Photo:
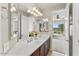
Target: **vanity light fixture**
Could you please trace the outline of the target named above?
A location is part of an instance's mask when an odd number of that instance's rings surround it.
[[[13,12],[17,11],[15,10],[17,9],[13,6],[14,7],[11,7],[10,11]]]

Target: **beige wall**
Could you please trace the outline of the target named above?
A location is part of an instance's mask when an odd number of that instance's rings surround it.
[[[4,43],[8,42],[9,37],[8,37],[8,33],[9,31],[8,31],[8,4],[0,4],[0,13],[1,15],[0,15],[0,34],[2,34],[0,35],[1,37],[0,37],[1,45],[5,46],[5,44]],[[2,9],[2,7],[5,7],[6,9]],[[2,51],[3,52],[3,49],[1,48]],[[5,48],[4,46],[3,48]],[[7,48],[6,48],[7,49]],[[5,49],[4,50],[5,50]]]

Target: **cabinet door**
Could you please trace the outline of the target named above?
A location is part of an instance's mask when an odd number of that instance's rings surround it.
[[[45,57],[48,53],[50,48],[50,37],[45,43]]]
[[[39,52],[39,48],[31,55],[34,56],[39,56],[40,55]]]
[[[48,41],[46,41],[44,45],[45,45],[45,57],[47,55],[48,51]]]
[[[44,56],[45,54],[44,43],[40,48],[40,56]]]
[[[50,50],[50,37],[48,41],[47,40],[48,44],[48,50]]]

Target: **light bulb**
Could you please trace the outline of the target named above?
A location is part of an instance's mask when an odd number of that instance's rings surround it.
[[[41,13],[38,14],[41,16],[43,16],[43,14]]]
[[[33,11],[36,10],[36,7],[33,7],[32,11],[33,9]]]
[[[31,10],[31,14],[35,16],[39,16],[37,14],[32,11]]]
[[[11,8],[11,12],[13,12],[17,10],[15,9],[17,8],[13,7]]]
[[[29,13],[32,11],[28,10],[26,11]]]
[[[39,16],[35,13],[33,13],[34,16]]]
[[[34,14],[34,12],[32,11],[29,13]]]
[[[36,8],[35,12],[39,13],[39,12]]]

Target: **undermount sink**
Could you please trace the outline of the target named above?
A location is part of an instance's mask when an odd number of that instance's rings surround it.
[[[29,44],[39,39],[36,37],[29,37],[27,40],[28,45]]]

